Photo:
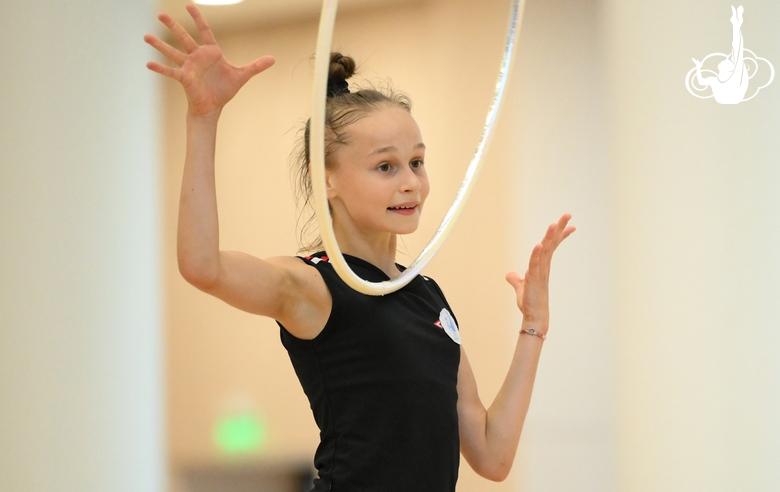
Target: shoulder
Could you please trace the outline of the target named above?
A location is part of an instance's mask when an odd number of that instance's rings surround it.
[[[305,275],[317,271],[311,267],[311,260],[312,256],[307,256],[303,257],[299,256],[278,256],[269,258],[265,260],[272,264],[279,269],[294,277]]]
[[[327,263],[327,257],[321,254],[316,255],[300,256],[282,256],[270,258],[267,261],[272,264],[285,273],[289,280],[293,282],[295,287],[307,291],[311,288],[314,293],[323,293],[327,292],[327,286],[323,279],[321,270]]]

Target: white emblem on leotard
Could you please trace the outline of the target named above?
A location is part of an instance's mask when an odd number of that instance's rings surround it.
[[[454,319],[447,309],[445,308],[441,310],[440,315],[439,321],[442,328],[449,337],[455,342],[460,345],[461,342],[458,328],[456,323]]]

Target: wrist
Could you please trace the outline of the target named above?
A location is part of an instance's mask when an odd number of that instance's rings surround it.
[[[543,341],[547,339],[546,333],[538,332],[535,327],[531,326],[527,327],[523,326],[520,331],[520,335],[527,335],[539,338]]]
[[[549,323],[549,313],[545,312],[533,313],[523,313],[523,325],[529,324],[533,324],[539,329],[543,327],[545,332]]]
[[[188,107],[187,114],[187,121],[191,123],[195,123],[216,124],[221,114],[222,108],[218,108],[206,113],[197,113],[192,107]]]
[[[520,332],[522,334],[527,334],[536,336],[545,340],[547,334],[549,322],[548,321],[548,315],[543,315],[533,316],[524,314]]]

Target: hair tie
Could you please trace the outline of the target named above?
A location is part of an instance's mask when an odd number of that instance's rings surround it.
[[[327,98],[331,98],[342,94],[346,94],[350,93],[346,79],[342,78],[329,78],[327,82]]]

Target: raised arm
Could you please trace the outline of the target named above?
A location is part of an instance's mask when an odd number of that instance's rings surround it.
[[[542,337],[522,333],[518,338],[513,358],[507,376],[492,405],[486,410],[479,397],[476,382],[466,354],[463,350],[458,378],[458,413],[462,454],[477,473],[491,480],[500,481],[506,478],[512,466],[530,401],[543,341]],[[567,214],[549,227],[542,242],[533,249],[526,274],[523,278],[513,271],[507,275],[507,281],[515,288],[518,306],[523,314],[521,330],[546,336],[549,323],[548,291],[550,267],[552,256],[559,244],[576,229],[568,224],[571,216]]]
[[[190,4],[186,6],[197,27],[202,44],[198,44],[179,23],[166,14],[160,14],[159,19],[168,27],[184,50],[176,49],[152,35],[146,35],[144,39],[177,66],[171,67],[154,62],[146,64],[149,69],[180,82],[188,99],[186,153],[179,208],[177,251],[179,268],[184,278],[196,287],[246,311],[278,319],[294,330],[299,328],[297,335],[307,337],[306,326],[299,327],[300,320],[309,320],[313,328],[320,320],[322,311],[329,311],[329,296],[323,282],[318,283],[311,276],[316,273],[297,259],[280,257],[263,260],[242,253],[220,251],[215,176],[215,145],[218,120],[223,108],[250,78],[273,65],[274,57],[266,56],[240,67],[230,64],[225,58],[211,30],[196,6]]]

